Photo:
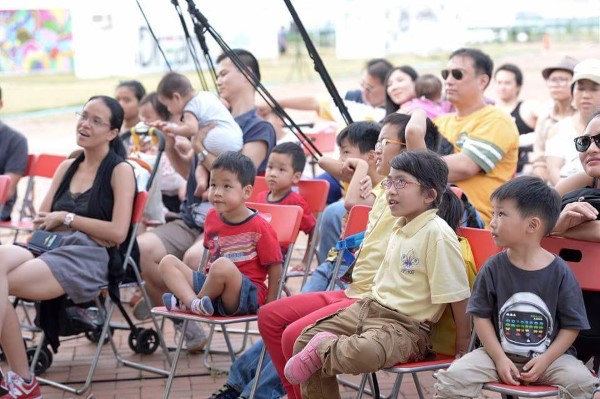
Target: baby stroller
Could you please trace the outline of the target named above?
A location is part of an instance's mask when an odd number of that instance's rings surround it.
[[[86,392],[90,385],[104,344],[110,342],[114,355],[119,363],[142,370],[164,375],[169,374],[164,370],[155,368],[124,359],[118,352],[111,336],[115,330],[129,330],[128,345],[137,354],[152,354],[161,346],[168,360],[170,361],[168,350],[159,332],[160,327],[155,317],[151,317],[154,329],[136,326],[120,301],[118,289],[112,290],[107,295],[107,287],[102,287],[99,295],[93,303],[74,305],[66,296],[50,301],[44,301],[39,306],[36,326],[27,328],[37,333],[43,329],[44,333],[37,346],[27,349],[31,370],[38,376],[48,369],[52,363],[52,352],[47,345],[51,345],[55,352],[59,343],[58,337],[77,335],[84,333],[89,340],[97,344],[95,354],[91,362],[90,369],[84,384],[78,389],[53,381],[42,378],[37,378],[42,382],[78,395]],[[159,149],[144,191],[138,192],[135,201],[131,228],[127,239],[120,248],[123,255],[122,264],[123,277],[119,288],[134,286],[140,287],[143,297],[149,300],[139,269],[139,251],[136,240],[137,233],[148,197],[147,191],[151,188],[164,150],[164,139],[161,132],[153,128],[141,129],[139,125],[125,136],[126,139],[133,134],[150,138]],[[115,323],[111,321],[115,306],[119,309],[124,319],[124,323]],[[46,302],[52,302],[50,311]]]

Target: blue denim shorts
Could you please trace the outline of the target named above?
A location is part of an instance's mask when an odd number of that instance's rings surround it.
[[[240,295],[240,299],[238,309],[229,315],[224,308],[223,304],[220,297],[213,300],[212,302],[216,317],[217,316],[239,316],[243,315],[256,314],[259,307],[258,300],[257,287],[246,276],[242,274],[242,283]],[[194,271],[193,274],[193,287],[196,294],[199,293],[206,279],[206,275],[200,272]]]

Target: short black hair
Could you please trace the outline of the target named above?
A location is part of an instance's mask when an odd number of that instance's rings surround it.
[[[181,95],[187,95],[194,92],[193,87],[189,79],[185,75],[175,72],[169,72],[163,76],[158,85],[156,90],[159,95],[166,97],[170,99],[173,98],[174,93],[178,93]]]
[[[221,154],[216,158],[211,167],[211,171],[219,169],[228,171],[236,175],[242,187],[249,185],[253,186],[256,175],[256,167],[250,158],[238,152],[233,151],[229,151]]]
[[[367,74],[378,79],[384,85],[388,72],[394,67],[388,60],[381,58],[375,58],[368,61],[366,65],[366,70]]]
[[[154,109],[157,114],[158,114],[162,121],[169,121],[171,114],[168,110],[167,107],[158,100],[158,96],[156,92],[151,92],[144,96],[139,102],[139,106],[149,103]]]
[[[420,184],[421,190],[435,190],[436,194],[435,200],[432,203],[432,208],[437,208],[441,202],[445,190],[448,182],[448,167],[445,161],[436,153],[430,150],[416,150],[412,151],[405,151],[393,158],[391,162],[391,167],[396,170],[400,170],[410,174],[415,177]]]
[[[242,49],[232,49],[231,52],[235,54],[242,62],[245,66],[249,68],[256,77],[259,82],[261,81],[261,76],[260,71],[259,64],[255,56],[250,52],[246,50]],[[231,59],[230,54],[226,53],[221,53],[217,59],[217,63],[218,63],[227,58]]]
[[[460,48],[452,53],[449,58],[451,59],[455,57],[468,57],[472,59],[474,64],[474,68],[476,72],[480,74],[484,74],[488,76],[490,81],[492,77],[494,66],[493,60],[485,53],[478,49],[472,48]]]
[[[497,68],[496,72],[495,72],[494,76],[495,78],[499,71],[506,71],[512,73],[515,77],[515,81],[518,88],[522,87],[523,83],[523,74],[520,68],[517,66],[513,64],[507,63],[508,64],[504,64]]]
[[[287,142],[276,145],[271,151],[271,153],[275,153],[284,154],[290,156],[292,161],[292,167],[294,172],[303,172],[306,164],[306,156],[301,146],[293,142]]]
[[[121,81],[117,86],[117,89],[122,87],[126,87],[131,89],[134,93],[134,94],[138,101],[139,101],[143,98],[146,93],[146,91],[142,83],[136,80],[129,80],[125,81]]]
[[[362,121],[360,122],[354,122],[342,129],[336,138],[336,144],[340,147],[343,140],[346,139],[350,145],[358,147],[361,154],[364,154],[374,150],[380,133],[381,127],[379,123],[368,121]]]
[[[532,176],[521,176],[512,179],[497,188],[491,195],[491,200],[495,201],[514,200],[517,208],[523,217],[533,216],[539,217],[544,225],[545,235],[549,234],[554,227],[560,214],[561,198],[557,191],[553,188],[547,185],[542,179]]]
[[[406,126],[410,119],[410,115],[395,112],[388,115],[383,119],[382,124],[384,126],[388,124],[398,127],[398,139],[403,142],[406,142]],[[436,125],[427,117],[426,124],[425,142],[426,148],[434,151],[438,150],[440,142],[440,133]]]

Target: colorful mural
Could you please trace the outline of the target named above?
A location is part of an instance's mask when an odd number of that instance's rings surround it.
[[[72,31],[70,11],[66,10],[0,10],[0,73],[25,73],[37,71],[57,71],[64,72],[73,70]]]

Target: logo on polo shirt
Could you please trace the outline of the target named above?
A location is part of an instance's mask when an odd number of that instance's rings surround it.
[[[419,263],[419,259],[415,256],[414,251],[415,250],[410,250],[407,254],[403,254],[401,255],[402,267],[401,272],[407,274],[414,274],[414,270],[415,268]]]

